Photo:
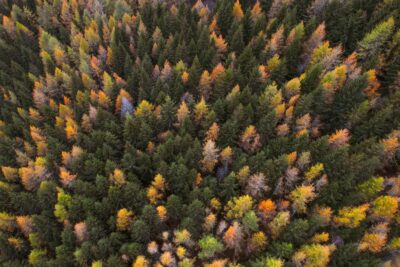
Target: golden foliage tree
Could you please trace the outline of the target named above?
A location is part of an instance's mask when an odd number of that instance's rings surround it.
[[[229,200],[226,206],[225,205],[225,209],[227,212],[226,216],[230,219],[238,219],[243,217],[246,212],[252,209],[253,205],[253,200],[251,196],[247,195],[242,195],[244,196],[234,197],[233,199]]]
[[[190,112],[188,107],[185,101],[182,101],[177,111],[177,113],[176,115],[178,123],[181,125],[184,121],[189,115]]]
[[[339,210],[338,215],[333,218],[333,220],[336,224],[345,226],[351,228],[355,228],[359,226],[362,220],[363,221],[366,217],[366,211],[367,211],[369,207],[368,203],[363,205],[355,207],[345,207]]]
[[[233,12],[232,12],[234,17],[236,20],[240,20],[244,15],[242,8],[240,4],[240,2],[241,1],[237,0],[236,1],[233,6]]]
[[[388,220],[392,219],[398,210],[398,199],[397,197],[384,195],[377,198],[372,202],[371,211],[372,209],[372,216],[376,218],[379,218]]]
[[[133,213],[133,212],[125,208],[121,208],[123,209],[118,210],[116,221],[116,226],[118,230],[123,231],[127,231],[133,221],[134,214]]]
[[[301,213],[305,213],[307,209],[306,205],[316,197],[316,195],[314,191],[314,187],[311,185],[303,185],[298,187],[290,193],[290,199],[293,203],[292,204],[293,209],[297,212]]]
[[[71,174],[66,168],[62,167],[61,166],[59,174],[61,183],[64,185],[62,186],[68,187],[72,186],[72,185],[75,180],[77,176],[78,175]]]

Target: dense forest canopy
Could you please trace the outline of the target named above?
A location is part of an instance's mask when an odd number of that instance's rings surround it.
[[[0,266],[185,267],[249,267],[400,266],[400,211],[400,0],[223,0],[217,1],[147,0],[0,0]]]

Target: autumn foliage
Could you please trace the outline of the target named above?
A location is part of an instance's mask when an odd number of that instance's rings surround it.
[[[399,213],[400,183],[400,25],[399,0],[256,0],[252,1],[234,0],[88,0],[9,0],[0,2],[0,266],[185,267],[258,267],[397,266],[396,253],[400,250]]]

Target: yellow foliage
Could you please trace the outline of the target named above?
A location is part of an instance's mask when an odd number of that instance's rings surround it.
[[[77,139],[78,131],[78,126],[76,122],[71,118],[67,118],[66,121],[65,131],[67,139],[70,140],[75,140]]]
[[[151,115],[154,110],[154,105],[145,100],[142,100],[138,106],[135,112],[135,116],[140,117]]]
[[[229,146],[225,148],[220,152],[220,158],[221,162],[226,163],[230,163],[231,161],[231,157],[232,159],[233,152],[230,146]]]
[[[164,178],[161,174],[157,174],[154,178],[153,183],[152,181],[152,186],[154,186],[157,190],[164,191],[166,186],[166,183]]]
[[[159,193],[157,189],[153,186],[150,186],[147,191],[147,198],[149,199],[150,203],[155,204],[157,201],[158,200],[162,198],[162,194]]]
[[[326,225],[330,223],[332,215],[332,209],[329,207],[318,207],[320,206],[316,207],[315,212],[316,216],[320,218],[322,221],[322,223]]]
[[[4,176],[7,181],[14,182],[17,180],[18,176],[18,170],[19,169],[10,167],[4,166],[2,166],[1,169]]]
[[[272,58],[268,60],[267,64],[267,68],[269,71],[273,71],[276,70],[277,66],[278,68],[281,63],[281,59],[280,61],[279,55],[275,54]]]
[[[214,227],[216,223],[216,215],[214,213],[210,213],[210,214],[206,216],[204,222],[203,227],[204,227],[206,231],[211,231]]]
[[[237,180],[238,178],[239,183],[244,184],[248,183],[247,182],[247,180],[250,174],[250,167],[247,165],[246,165],[242,167],[239,171],[237,175]]]
[[[140,255],[138,256],[137,256],[134,262],[133,264],[132,262],[132,267],[148,267],[149,265],[149,264],[146,258],[145,257],[145,256]]]
[[[130,226],[133,221],[133,216],[134,216],[133,212],[125,208],[123,208],[119,210],[117,214],[116,225],[117,229],[121,231],[125,231],[129,229]]]
[[[285,95],[288,97],[292,97],[292,96],[300,94],[300,91],[301,83],[299,78],[293,78],[286,83],[285,88]]]
[[[186,253],[186,249],[184,247],[180,246],[178,246],[176,250],[176,253],[179,258],[182,259],[184,258]]]
[[[196,104],[194,112],[195,112],[195,119],[196,123],[200,123],[203,118],[208,114],[208,107],[205,101],[204,97],[202,97],[199,103]]]
[[[179,245],[183,244],[187,244],[190,243],[191,239],[191,235],[189,231],[185,229],[181,229],[183,230],[178,230],[174,232],[175,238],[174,237],[174,242]]]
[[[321,243],[328,242],[329,240],[329,233],[323,232],[322,233],[318,233],[314,235],[311,239],[311,242],[316,243]]]
[[[393,196],[381,196],[377,198],[372,202],[372,216],[378,218],[388,219],[389,220],[393,218],[396,213],[398,209],[398,198]]]
[[[328,265],[330,258],[331,253],[334,247],[326,246],[318,244],[313,244],[309,245],[306,245],[302,247],[296,252],[292,258],[293,262],[294,262],[295,266],[312,267],[324,267]]]
[[[118,185],[122,185],[126,183],[126,179],[124,174],[123,171],[117,168],[116,168],[113,173],[114,174],[110,174],[110,181]]]
[[[39,142],[45,142],[46,140],[46,139],[42,133],[40,129],[34,126],[30,126],[30,133],[32,138],[34,142],[38,143]]]
[[[318,163],[314,165],[305,173],[305,177],[307,181],[311,181],[315,179],[317,176],[321,174],[321,173],[324,169],[324,165],[322,163]]]
[[[175,262],[175,260],[172,254],[170,253],[172,252],[167,251],[163,253],[160,257],[160,261],[163,265],[168,266],[173,266]]]
[[[161,205],[156,208],[156,209],[159,217],[161,221],[165,221],[167,218],[167,208],[166,210],[165,206]]]
[[[296,212],[305,213],[307,209],[306,204],[311,201],[316,197],[316,195],[314,191],[314,187],[311,185],[303,185],[296,188],[296,189],[291,192],[289,197],[292,202],[292,206],[293,208]]]
[[[339,211],[338,215],[333,218],[333,220],[336,224],[345,226],[349,228],[357,228],[360,224],[366,217],[366,211],[368,210],[369,206],[368,204],[366,204],[356,207],[345,207],[339,210]]]
[[[249,246],[250,246],[251,251],[260,251],[264,250],[267,244],[268,240],[268,239],[264,233],[265,232],[260,231],[259,232],[253,233],[251,237]]]
[[[208,263],[204,264],[204,267],[225,267],[227,262],[227,260],[225,259],[219,259],[215,260],[210,263]]]
[[[275,114],[277,118],[282,119],[285,113],[286,108],[286,104],[284,103],[282,103],[278,105],[275,108]]]
[[[210,201],[210,205],[212,209],[213,207],[213,209],[218,211],[221,207],[221,203],[218,199],[214,197],[214,199],[213,197]]]
[[[252,209],[253,205],[253,200],[251,196],[247,195],[244,195],[239,197],[235,197],[229,201],[225,207],[226,212],[228,213],[226,215],[228,219],[235,219],[242,218],[246,212]]]
[[[184,84],[186,84],[188,82],[189,78],[189,73],[186,71],[184,71],[181,75],[181,79]]]

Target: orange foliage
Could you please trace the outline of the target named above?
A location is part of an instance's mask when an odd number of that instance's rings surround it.
[[[88,232],[86,223],[84,222],[80,222],[76,224],[75,224],[74,228],[74,232],[77,240],[80,244],[81,243],[87,240],[88,236]]]
[[[98,103],[104,108],[108,108],[110,106],[111,102],[110,98],[108,97],[104,91],[99,91],[98,96]]]
[[[225,40],[222,36],[223,35],[218,35],[214,32],[212,32],[211,35],[211,39],[215,41],[214,42],[218,52],[221,53],[223,53],[227,51],[227,44]]]
[[[68,140],[75,140],[77,139],[78,131],[78,126],[76,122],[71,118],[67,118],[66,121],[66,125],[65,130],[66,136]]]
[[[167,218],[167,208],[166,210],[165,206],[161,205],[156,208],[156,209],[159,217],[161,221],[165,221]]]
[[[236,20],[240,20],[244,15],[242,8],[240,4],[239,0],[236,0],[236,1],[233,7],[233,15]]]
[[[271,218],[275,215],[276,211],[276,205],[273,200],[269,199],[260,201],[258,208],[258,209],[262,216],[264,218],[267,220]]]
[[[17,180],[18,176],[18,170],[19,169],[10,167],[4,166],[2,166],[1,169],[4,176],[7,181],[13,182]]]
[[[342,146],[348,143],[350,136],[349,131],[346,129],[341,129],[343,130],[338,130],[333,134],[329,137],[329,143],[332,145],[330,146],[337,147]]]
[[[184,84],[186,84],[188,82],[189,78],[189,73],[185,71],[181,74],[181,79]]]
[[[76,179],[76,175],[71,174],[66,168],[62,167],[60,168],[60,172],[59,174],[61,183],[66,187],[70,187],[75,180]]]
[[[211,75],[211,77],[212,81],[216,81],[220,75],[224,73],[225,71],[225,70],[224,66],[220,63],[218,63],[213,69]]]
[[[217,20],[215,16],[214,17],[209,26],[209,31],[212,33],[218,29]]]
[[[185,101],[182,101],[177,111],[177,115],[176,113],[177,119],[179,124],[182,124],[186,118],[189,114],[189,110]]]
[[[257,0],[255,4],[253,6],[251,10],[251,18],[254,22],[255,21],[259,18],[262,13],[262,11],[259,0]]]
[[[240,249],[240,243],[242,240],[242,232],[241,227],[237,221],[235,221],[232,226],[229,227],[225,233],[223,237],[223,239],[228,248],[234,249],[236,250]]]
[[[369,98],[373,98],[378,96],[377,90],[379,89],[380,85],[380,84],[376,76],[376,70],[374,69],[367,71],[368,86],[364,90],[364,91],[368,96]]]
[[[16,222],[19,228],[24,235],[24,236],[28,237],[29,235],[33,230],[34,226],[33,227],[33,222],[31,216],[17,216],[16,218]]]
[[[118,96],[116,100],[116,112],[120,113],[122,104],[122,99],[125,98],[132,104],[133,102],[133,100],[129,93],[123,89],[121,89]]]
[[[218,137],[220,128],[219,129],[219,125],[215,122],[214,122],[207,131],[205,140],[207,140],[216,141]]]

